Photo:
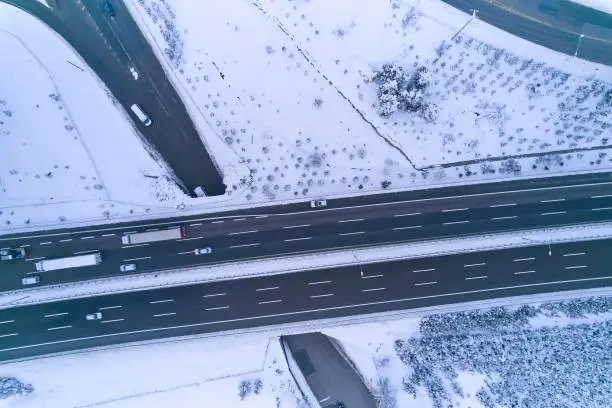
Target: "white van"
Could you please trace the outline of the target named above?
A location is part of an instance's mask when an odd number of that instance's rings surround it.
[[[28,277],[24,277],[22,280],[22,284],[24,285],[28,285],[37,284],[40,282],[40,277],[38,276],[32,276]]]
[[[150,119],[137,104],[133,104],[131,107],[132,112],[142,121],[145,126],[149,126],[153,123]]]
[[[205,197],[206,195],[206,193],[203,187],[199,186],[194,189],[194,192],[197,197]]]

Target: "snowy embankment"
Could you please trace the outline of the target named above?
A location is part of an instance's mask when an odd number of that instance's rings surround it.
[[[608,150],[612,104],[612,69],[556,53],[503,32],[476,19],[468,24],[460,36],[453,36],[471,18],[439,1],[302,1],[277,0],[208,2],[133,0],[127,3],[180,88],[187,93],[197,120],[217,130],[205,137],[222,139],[251,169],[252,182],[246,200],[253,202],[395,188],[416,188],[467,181],[482,181],[523,176],[544,176],[575,171],[594,171],[610,169]],[[381,110],[379,85],[372,80],[385,63],[392,63],[403,70],[403,78],[391,78],[400,89],[394,112]],[[416,72],[427,72],[417,90],[410,87]],[[207,16],[207,24],[201,24],[201,15]]]
[[[608,406],[610,393],[609,331],[612,314],[611,297],[592,297],[586,290],[569,294],[542,295],[438,307],[393,314],[385,313],[366,319],[357,317],[296,324],[251,330],[247,333],[232,333],[230,338],[211,335],[119,346],[3,364],[0,368],[0,379],[15,378],[0,396],[0,407],[83,407],[102,406],[110,408],[229,406],[295,408],[306,407],[290,374],[276,335],[321,330],[340,341],[345,351],[378,397],[383,408],[445,406],[439,404],[452,402],[454,406],[493,407],[480,401],[493,401],[506,406],[520,398],[525,403],[539,399],[538,407],[569,406],[594,407]]]
[[[609,0],[569,0],[575,3],[578,3],[591,8],[602,11],[607,13],[612,14],[612,2]]]
[[[49,224],[64,225],[77,221],[111,220],[116,217],[146,215],[152,212],[169,212],[176,209],[164,203],[164,199],[181,193],[167,178],[167,171],[149,155],[126,114],[99,80],[66,43],[37,19],[11,6],[1,3],[0,8],[0,48],[11,57],[0,64],[0,184],[0,230],[9,231],[22,228]]]

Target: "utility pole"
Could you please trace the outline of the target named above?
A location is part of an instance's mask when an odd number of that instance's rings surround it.
[[[360,276],[362,277],[364,276],[363,273],[362,265],[358,258],[357,259],[356,255],[353,255],[356,261],[358,262],[360,270]]]
[[[531,239],[523,237],[522,238],[523,240],[531,242],[538,243],[542,244],[543,243],[547,245],[548,249],[548,255],[551,256],[552,256],[552,250],[551,243],[548,243]]]
[[[476,19],[476,13],[479,11],[476,9],[471,9],[472,13],[472,15],[468,21],[451,37],[451,41],[453,41],[469,24]]]
[[[577,47],[574,53],[573,58],[577,58],[578,53],[583,39],[584,38],[584,34],[580,34],[579,37]]]

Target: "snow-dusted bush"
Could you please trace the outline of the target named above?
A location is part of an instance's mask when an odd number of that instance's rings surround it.
[[[384,64],[380,70],[375,71],[372,80],[378,87],[378,112],[381,117],[388,117],[398,111],[419,112],[427,121],[437,119],[439,112],[438,107],[433,104],[426,104],[424,101],[424,92],[431,79],[431,74],[426,67],[422,66],[417,69],[412,76],[408,76],[402,67],[394,64]]]
[[[166,46],[163,51],[167,58],[172,64],[174,68],[180,68],[184,62],[184,43],[180,33],[175,23],[176,15],[170,5],[166,0],[159,0],[155,1],[147,0],[137,0],[139,4],[151,18],[153,22],[157,25],[166,44]]]
[[[13,396],[18,395],[22,395],[31,393],[35,390],[31,384],[25,384],[13,377],[0,377],[0,399],[6,399]]]

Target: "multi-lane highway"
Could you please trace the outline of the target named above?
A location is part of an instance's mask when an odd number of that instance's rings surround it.
[[[551,250],[545,245],[365,265],[227,281],[79,299],[0,310],[0,359],[9,359],[88,347],[175,336],[370,313],[509,296],[607,286],[612,283],[609,265],[611,240],[553,244]],[[102,312],[102,320],[86,321],[85,314]]]
[[[226,191],[220,173],[205,147],[182,101],[169,81],[155,54],[123,3],[119,1],[111,1],[116,13],[113,17],[109,16],[100,5],[98,0],[49,0],[50,9],[37,0],[0,0],[19,7],[40,19],[65,39],[97,74],[132,118],[137,129],[157,151],[172,170],[189,194],[193,195],[193,188],[203,185],[208,195],[222,195]],[[152,125],[148,127],[143,124],[131,113],[130,106],[135,103],[139,104],[152,120]],[[137,78],[129,71],[133,66],[138,74]],[[78,69],[74,67],[75,75],[83,75]],[[68,69],[74,69],[66,63]]]
[[[243,212],[216,214],[209,216],[94,228],[46,232],[0,238],[0,248],[23,247],[27,250],[27,259],[0,262],[0,289],[5,290],[22,289],[21,278],[39,274],[41,286],[118,275],[120,264],[135,263],[137,267],[135,273],[274,256],[279,256],[324,250],[414,241],[435,238],[612,220],[612,184],[607,173],[534,181],[536,185],[514,190],[515,182],[478,185],[345,199],[329,200],[327,208],[311,209],[308,203],[253,209]],[[37,273],[34,264],[38,260],[100,251],[104,262],[94,266]],[[185,225],[186,235],[183,239],[122,246],[121,237],[124,233],[173,227],[179,225]],[[212,254],[195,256],[194,248],[212,247]]]

